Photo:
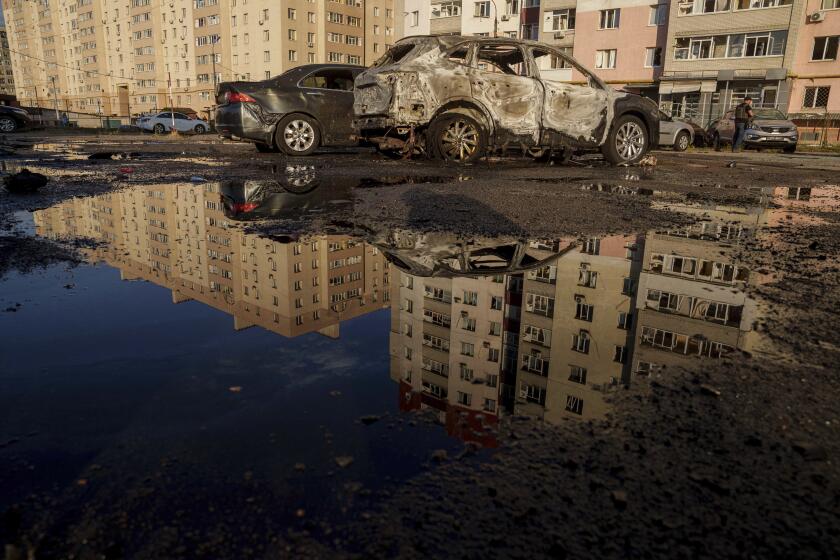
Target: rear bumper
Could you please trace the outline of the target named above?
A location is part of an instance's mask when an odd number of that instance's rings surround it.
[[[215,127],[218,134],[226,138],[236,138],[253,142],[268,143],[272,142],[273,127],[262,122],[241,103],[218,106],[215,115]]]

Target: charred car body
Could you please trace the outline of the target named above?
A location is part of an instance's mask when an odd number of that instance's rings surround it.
[[[418,36],[400,40],[369,69],[359,75],[355,80],[354,126],[362,140],[376,144],[382,149],[409,151],[417,147],[436,157],[465,162],[497,149],[521,148],[537,154],[548,149],[567,151],[601,149],[607,159],[614,163],[631,163],[640,160],[658,137],[658,110],[654,102],[633,94],[615,91],[572,59],[553,47],[538,42],[499,38],[450,36]],[[581,77],[571,82],[576,71]]]

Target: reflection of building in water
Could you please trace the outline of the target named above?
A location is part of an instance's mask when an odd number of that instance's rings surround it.
[[[37,234],[48,237],[86,237],[105,243],[87,252],[90,261],[102,261],[119,269],[123,279],[143,279],[171,289],[175,304],[193,299],[234,315],[236,329],[257,325],[287,337],[316,331],[328,336],[338,336],[339,322],[389,306],[389,264],[375,247],[340,235],[315,236],[304,241],[279,242],[231,227],[223,211],[216,184],[184,184],[135,188],[96,197],[73,200],[35,213]]]
[[[639,259],[643,248],[643,238],[614,236],[587,239],[546,266],[526,272],[524,281],[515,409],[517,413],[539,416],[553,422],[564,416],[593,418],[605,415],[604,393],[629,379],[627,366],[631,354],[632,302]]]
[[[673,209],[698,216],[698,222],[683,229],[648,234],[642,264],[637,302],[637,348],[634,361],[634,373],[644,375],[661,365],[690,365],[702,357],[714,359],[737,348],[748,349],[752,346],[750,337],[755,311],[754,302],[746,296],[745,289],[750,279],[750,272],[738,263],[735,256],[743,241],[754,237],[757,230],[765,224],[768,218],[766,208],[760,207],[686,206]]]

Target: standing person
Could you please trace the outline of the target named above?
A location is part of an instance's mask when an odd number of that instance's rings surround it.
[[[751,97],[745,97],[743,102],[737,105],[734,113],[735,125],[735,129],[732,146],[732,151],[737,152],[741,151],[743,145],[746,127],[748,122],[753,119],[752,101]]]
[[[69,126],[69,118],[66,112],[63,112],[60,118],[61,126],[65,128]]]

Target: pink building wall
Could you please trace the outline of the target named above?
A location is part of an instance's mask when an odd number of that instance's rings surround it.
[[[604,81],[617,88],[628,86],[653,84],[661,73],[663,67],[645,68],[646,47],[662,47],[661,60],[663,64],[666,53],[667,25],[650,25],[650,8],[657,1],[621,0],[598,1],[594,0],[580,0],[577,6],[576,28],[573,55],[582,64],[591,70]],[[620,20],[618,29],[599,29],[600,21],[600,10],[620,8]],[[616,67],[612,69],[599,69],[595,68],[597,50],[616,49]]]
[[[840,59],[828,61],[811,61],[815,37],[840,35],[840,9],[824,10],[825,18],[822,22],[814,23],[807,23],[807,16],[821,10],[821,0],[807,0],[807,5],[797,40],[796,51],[791,73],[794,78],[788,110],[790,112],[812,112],[814,109],[803,109],[803,103],[805,88],[813,86],[831,86],[827,110],[829,112],[840,112]]]

